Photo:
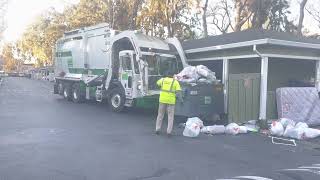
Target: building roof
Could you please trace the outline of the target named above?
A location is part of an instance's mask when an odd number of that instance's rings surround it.
[[[230,33],[214,36],[208,36],[210,37],[195,40],[191,40],[182,42],[183,49],[185,50],[201,48],[213,46],[217,46],[222,45],[237,43],[250,41],[264,39],[271,39],[289,41],[303,43],[315,44],[319,44],[320,46],[320,40],[316,39],[299,36],[294,35],[294,34],[283,32],[279,32],[267,30],[257,29],[251,29],[243,31]]]

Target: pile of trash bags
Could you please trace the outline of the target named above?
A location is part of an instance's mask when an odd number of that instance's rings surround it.
[[[320,130],[318,129],[310,128],[306,123],[302,122],[295,123],[293,120],[286,118],[282,118],[278,121],[273,121],[270,127],[270,131],[271,135],[280,136],[296,139],[301,140],[315,138],[320,136]]]
[[[256,132],[258,131],[249,124],[243,126],[239,126],[239,125],[235,123],[231,123],[226,126],[222,125],[218,125],[206,126],[203,125],[203,121],[197,117],[192,117],[194,118],[188,118],[187,122],[185,124],[185,128],[183,132],[183,136],[190,137],[196,137],[201,133],[214,135],[217,134],[228,134],[233,135],[242,134],[250,132]]]
[[[180,73],[176,75],[176,79],[181,82],[190,83],[203,82],[208,83],[212,83],[216,81],[217,81],[215,74],[215,72],[213,72],[205,66],[203,65],[200,65],[196,66],[189,66],[183,69]]]
[[[204,126],[203,121],[197,117],[188,118],[188,119],[184,127],[183,136],[190,137],[197,137],[201,133],[214,135],[219,134],[226,134],[233,135],[244,134],[250,132],[258,132],[260,128],[256,125],[256,121],[250,121],[245,124],[241,126],[235,123],[231,123],[226,126],[220,125]],[[270,131],[271,135],[296,139],[301,140],[309,139],[313,138],[320,137],[320,129],[310,128],[306,123],[302,122],[297,123],[290,119],[284,118],[272,122],[270,126]]]

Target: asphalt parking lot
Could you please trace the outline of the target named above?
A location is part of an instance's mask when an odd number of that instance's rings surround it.
[[[252,179],[256,178],[281,179],[320,179],[320,140],[298,141],[296,147],[277,145],[272,144],[269,137],[258,134],[248,134],[236,136],[226,135],[207,136],[203,135],[197,138],[189,138],[181,136],[183,129],[178,128],[178,122],[175,123],[174,136],[170,138],[163,135],[158,136],[153,134],[156,113],[132,109],[120,114],[111,112],[107,106],[92,102],[77,104],[67,101],[60,97],[52,94],[52,84],[48,82],[23,78],[7,77],[0,86],[0,179],[16,180],[73,179],[77,180],[88,179],[100,180],[104,179],[117,180],[171,179],[188,180],[235,179]]]

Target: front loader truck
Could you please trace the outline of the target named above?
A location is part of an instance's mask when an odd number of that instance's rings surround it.
[[[145,99],[152,98],[157,102],[155,99],[160,92],[159,88],[156,85],[156,81],[162,77],[168,72],[173,73],[178,73],[183,67],[187,66],[182,48],[180,43],[176,38],[172,38],[165,41],[157,38],[148,36],[138,31],[126,31],[120,32],[112,29],[106,24],[100,24],[95,26],[83,28],[64,33],[64,36],[58,40],[54,49],[55,75],[54,93],[62,95],[66,99],[78,103],[88,100],[103,101],[107,101],[114,112],[121,112],[125,107],[140,106],[150,107]]]

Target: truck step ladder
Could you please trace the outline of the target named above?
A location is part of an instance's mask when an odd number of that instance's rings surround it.
[[[126,99],[125,104],[126,107],[132,107],[133,105],[133,99]]]
[[[96,90],[96,101],[101,102],[102,102],[103,98],[102,99],[103,95],[103,87],[102,86],[98,86]]]

